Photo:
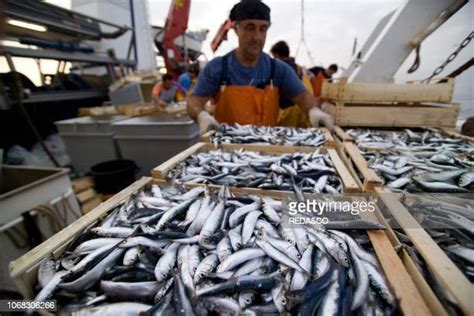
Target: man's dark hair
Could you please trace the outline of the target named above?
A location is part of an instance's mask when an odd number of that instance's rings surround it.
[[[338,67],[337,64],[332,64],[328,67],[331,71],[332,69],[335,73],[336,72],[338,71]]]
[[[270,22],[270,8],[259,0],[242,0],[234,6],[231,10],[229,17],[232,22],[239,22],[244,20],[251,19],[264,20]]]
[[[272,46],[271,50],[270,50],[272,54],[277,55],[284,58],[288,58],[290,55],[290,50],[288,44],[284,41],[279,41]]]
[[[172,80],[170,81],[174,80],[174,78],[171,74],[164,74],[162,77],[162,81],[163,81]]]
[[[190,72],[188,73],[193,73],[197,75],[199,74],[199,66],[197,65],[191,65],[188,70]]]

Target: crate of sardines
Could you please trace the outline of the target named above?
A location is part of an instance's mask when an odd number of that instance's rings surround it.
[[[395,191],[422,192],[440,192],[461,193],[474,192],[474,139],[442,130],[434,129],[416,129],[392,130],[362,129],[347,129],[345,133],[351,137],[354,141],[344,141],[339,153],[356,180],[360,182],[365,190],[372,190],[377,186],[385,186]]]
[[[390,225],[395,243],[401,244],[407,260],[413,262],[411,276],[418,274],[425,280],[440,303],[442,310],[435,314],[458,315],[472,315],[474,311],[474,303],[472,299],[474,291],[474,230],[474,204],[473,193],[467,194],[438,193],[434,194],[418,193],[406,193],[402,195],[396,195],[387,189],[377,188],[380,200],[384,203],[380,209]]]
[[[188,190],[176,187],[159,186],[149,178],[142,178],[51,238],[11,264],[11,274],[25,298],[39,300],[56,299],[58,314],[137,315],[143,312],[154,315],[257,314],[301,313],[307,311],[323,314],[332,313],[391,314],[401,311],[405,314],[428,314],[429,310],[411,281],[392,248],[383,248],[379,243],[383,230],[329,230],[321,226],[303,226],[296,228],[286,225],[284,218],[286,204],[281,200],[289,195],[250,195],[243,190],[239,195],[225,187],[218,190],[199,187]]]
[[[331,148],[287,147],[270,146],[249,144],[221,144],[217,150],[211,143],[198,143],[165,162],[152,170],[152,174],[155,179],[168,180],[180,184],[211,185],[225,185],[255,189],[256,193],[261,190],[292,191],[295,186],[301,188],[303,192],[328,193],[338,193],[359,192],[359,187],[339,157],[335,149]]]
[[[310,147],[320,147],[322,146],[334,148],[335,144],[334,138],[328,129],[323,127],[319,128],[312,128],[278,127],[246,125],[237,124],[233,125],[222,124],[219,130],[213,130],[208,132],[201,137],[201,141],[216,144],[232,144],[230,143],[281,146]]]

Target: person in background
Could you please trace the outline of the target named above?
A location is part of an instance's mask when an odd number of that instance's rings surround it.
[[[193,87],[195,86],[199,73],[199,69],[197,65],[191,65],[188,70],[188,71],[181,74],[178,78],[178,83],[187,91],[185,92],[190,92]]]
[[[312,73],[313,73],[314,77],[311,82],[312,82],[312,85],[314,96],[319,97],[321,96],[321,90],[324,79],[331,79],[333,74],[334,74],[338,71],[338,67],[336,64],[332,64],[326,69],[317,66],[309,69]]]
[[[308,127],[310,126],[308,118],[304,111],[290,100],[280,95],[280,113],[278,121],[278,126],[295,127]],[[306,70],[300,66],[296,64],[294,58],[290,57],[290,50],[288,44],[284,41],[279,41],[273,45],[270,51],[273,57],[283,61],[291,67],[302,82],[308,92],[312,94],[313,92],[310,80],[306,73]]]
[[[158,82],[152,89],[152,101],[161,108],[165,108],[169,103],[174,102],[179,102],[185,100],[186,92],[179,84],[173,80],[173,76],[169,74],[162,75],[162,82]]]
[[[321,110],[322,102],[307,91],[293,70],[284,62],[273,59],[263,52],[267,31],[270,26],[270,8],[262,2],[257,0],[243,0],[235,5],[230,12],[230,18],[239,43],[237,48],[224,56],[215,58],[209,62],[200,74],[195,88],[191,96],[187,100],[187,112],[190,117],[197,121],[201,135],[211,129],[219,128],[219,123],[276,126],[279,114],[279,98],[280,94],[291,100],[294,104],[298,104],[308,116],[312,126],[324,125],[332,129],[333,120],[330,115]],[[205,104],[213,98],[216,100],[215,117],[211,116],[205,109]]]
[[[461,130],[461,134],[471,137],[474,137],[474,117],[471,117],[467,119],[462,126]]]

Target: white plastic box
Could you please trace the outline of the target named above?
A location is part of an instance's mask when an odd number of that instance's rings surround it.
[[[113,137],[112,123],[129,118],[128,116],[118,115],[113,116],[95,117],[89,116],[54,122],[65,145],[75,171],[80,174],[84,174],[90,171],[91,167],[96,164],[102,162],[121,158],[120,151]]]
[[[121,151],[123,159],[129,159],[135,161],[140,170],[137,176],[149,176],[152,169],[173,156],[199,141],[199,130],[197,124],[188,116],[177,117],[173,115],[158,114],[160,115],[155,115],[131,118],[113,123],[114,133],[114,137],[117,141]]]

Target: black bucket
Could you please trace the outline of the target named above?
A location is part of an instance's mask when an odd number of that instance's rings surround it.
[[[94,178],[96,191],[105,194],[112,194],[120,191],[135,181],[135,174],[139,169],[133,160],[112,160],[97,164],[91,167],[91,173]]]

